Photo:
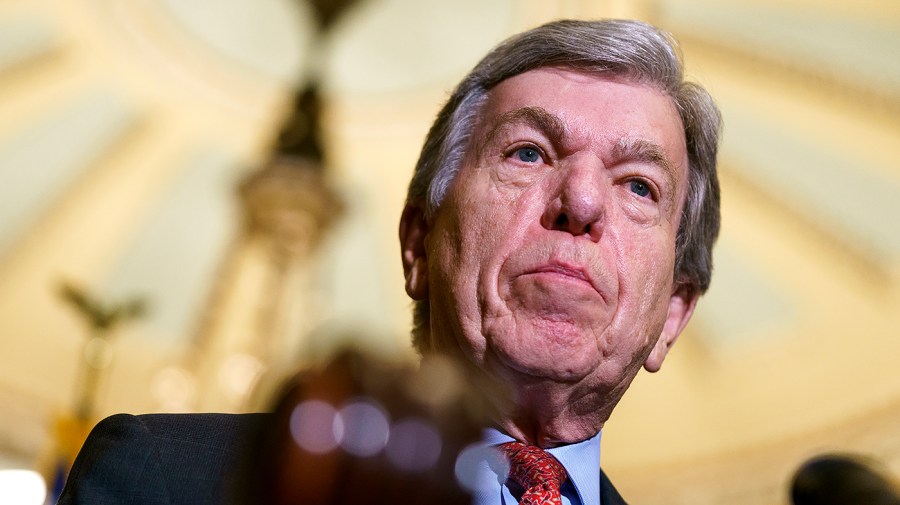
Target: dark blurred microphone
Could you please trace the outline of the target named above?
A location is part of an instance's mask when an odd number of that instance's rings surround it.
[[[900,505],[897,489],[890,479],[878,471],[874,465],[861,458],[848,455],[829,454],[815,457],[804,463],[797,471],[792,479],[791,496],[793,505]]]
[[[466,375],[447,361],[428,361],[418,369],[386,362],[355,351],[345,351],[322,368],[301,373],[288,381],[275,403],[270,425],[257,444],[257,451],[244,473],[244,486],[236,501],[241,505],[257,504],[354,505],[393,503],[432,505],[468,505],[471,501],[471,482],[466,481],[465,452],[478,444],[485,424],[484,405],[478,400],[480,387],[470,383]]]

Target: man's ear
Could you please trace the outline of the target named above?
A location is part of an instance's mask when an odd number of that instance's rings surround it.
[[[405,286],[407,294],[414,300],[422,300],[426,298],[428,293],[427,262],[425,247],[425,238],[429,230],[424,211],[418,204],[407,204],[401,216],[399,231],[401,254],[405,278]]]
[[[681,283],[676,285],[669,301],[667,316],[664,325],[661,335],[644,364],[644,368],[650,372],[658,372],[668,352],[691,318],[699,296],[698,290],[691,283]]]

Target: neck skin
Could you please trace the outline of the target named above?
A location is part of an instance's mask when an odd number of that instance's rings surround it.
[[[443,356],[460,366],[467,383],[466,390],[471,392],[470,401],[485,406],[486,415],[498,428],[517,440],[546,449],[561,445],[580,442],[595,436],[601,429],[627,388],[629,380],[612,387],[595,385],[589,378],[576,382],[556,382],[545,378],[532,376],[505,368],[501,374],[493,374],[485,369],[496,369],[490,361],[484,368],[463,357],[461,353],[444,350],[431,349],[431,356]]]
[[[426,337],[431,346],[423,353],[423,362],[442,356],[455,364],[463,374],[473,404],[485,405],[485,417],[493,421],[497,427],[515,439],[544,449],[583,441],[592,437],[598,433],[627,389],[639,366],[632,366],[634,373],[626,374],[612,387],[592,375],[569,383],[523,373],[505,366],[489,353],[478,364],[469,358],[459,347],[443,339],[435,339],[433,332]]]
[[[513,438],[545,449],[561,445],[580,442],[596,435],[602,428],[625,389],[624,387],[611,391],[599,391],[582,383],[559,383],[540,378],[519,375],[515,378],[505,377],[506,390],[513,402],[492,401],[495,411],[494,419],[500,428]]]

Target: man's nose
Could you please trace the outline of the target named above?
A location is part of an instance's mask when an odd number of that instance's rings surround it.
[[[602,233],[602,226],[606,211],[608,197],[603,177],[603,168],[596,163],[581,163],[576,166],[561,171],[560,179],[551,194],[552,198],[542,218],[542,225],[547,229],[567,232],[575,236],[584,236],[598,242]]]

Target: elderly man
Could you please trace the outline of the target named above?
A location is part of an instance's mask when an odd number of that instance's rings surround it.
[[[548,450],[563,465],[562,502],[596,504],[601,491],[615,503],[614,491],[599,471],[599,431],[641,367],[656,372],[710,283],[711,250],[719,225],[716,155],[720,116],[712,100],[702,88],[684,81],[674,41],[649,25],[628,21],[559,21],[508,39],[482,60],[453,93],[429,133],[411,183],[399,230],[407,293],[416,301],[414,343],[423,356],[448,355],[509,393],[507,398],[494,399],[496,428],[486,436],[494,443],[522,442],[533,457],[534,446]],[[516,503],[531,483],[499,481],[478,496],[482,503]]]
[[[399,226],[406,292],[415,300],[414,344],[426,360],[436,356],[449,357],[487,387],[493,425],[484,435],[485,444],[507,455],[506,465],[477,459],[478,479],[474,497],[478,504],[608,504],[625,503],[599,469],[599,431],[641,367],[656,372],[690,318],[698,298],[710,284],[711,250],[719,225],[716,155],[720,118],[714,103],[702,88],[685,82],[674,41],[653,27],[634,21],[559,21],[515,36],[494,49],[459,85],[431,128],[415,171]],[[194,416],[115,416],[102,422],[90,436],[76,462],[60,503],[220,503],[223,499],[222,480],[238,466],[254,433],[268,425],[263,417],[212,415]]]

